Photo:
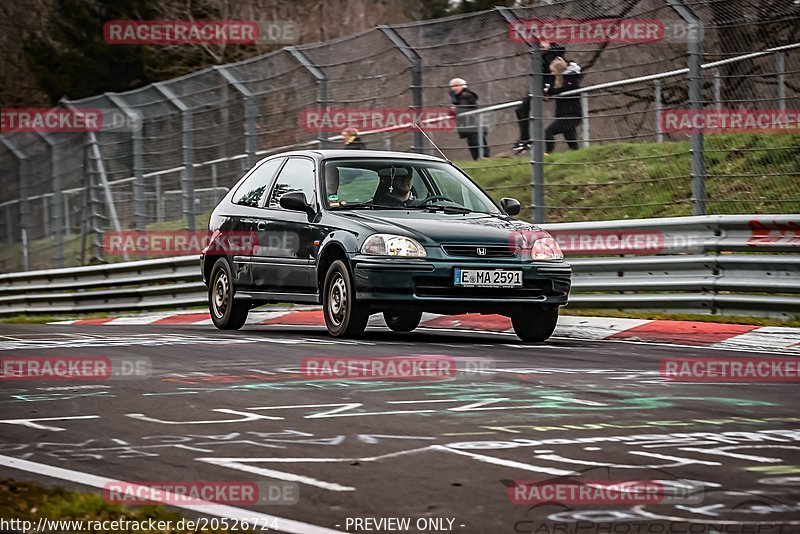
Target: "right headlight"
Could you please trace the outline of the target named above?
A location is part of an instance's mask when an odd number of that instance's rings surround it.
[[[427,254],[425,249],[417,240],[403,236],[387,234],[374,234],[366,239],[361,248],[361,253],[367,255],[384,256],[407,257],[426,257]]]
[[[562,260],[564,257],[562,250],[555,239],[551,237],[536,239],[533,244],[531,251],[531,256],[533,261],[552,260]]]

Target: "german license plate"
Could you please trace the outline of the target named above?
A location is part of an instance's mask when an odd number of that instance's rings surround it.
[[[522,287],[522,270],[505,270],[501,269],[487,270],[480,270],[456,268],[454,275],[454,285],[464,287]]]

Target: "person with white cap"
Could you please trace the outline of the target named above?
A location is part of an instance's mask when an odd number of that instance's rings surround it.
[[[477,117],[474,115],[458,117],[464,112],[477,109],[478,95],[467,88],[467,82],[461,78],[453,78],[449,83],[452,108],[456,115],[456,122],[459,138],[467,139],[468,147],[473,160],[477,160],[480,155],[480,150],[479,141],[482,140],[483,150],[483,156],[487,158],[490,157],[490,151],[488,143],[487,132],[479,127]]]

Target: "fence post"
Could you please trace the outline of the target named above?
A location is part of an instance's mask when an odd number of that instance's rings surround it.
[[[530,95],[529,130],[531,142],[530,156],[531,174],[531,206],[533,213],[533,223],[545,223],[544,176],[544,147],[543,106],[543,87],[542,54],[537,40],[525,41],[529,49],[530,63]],[[520,21],[510,9],[504,6],[499,6],[494,8],[507,23],[512,24]]]
[[[161,82],[152,84],[181,114],[183,165],[181,180],[183,199],[183,214],[186,219],[186,231],[195,232],[195,207],[194,184],[194,158],[193,135],[193,119],[191,109],[179,99],[175,93]]]
[[[6,223],[7,243],[10,245],[14,243],[13,239],[12,228],[13,230],[12,221],[12,215],[11,213],[12,205],[10,202],[6,207],[5,212],[6,219]]]
[[[785,73],[785,53],[782,51],[777,53],[777,72],[778,90],[779,108],[782,112],[786,110],[786,96]]]
[[[589,100],[587,92],[581,92],[580,96],[582,112],[582,145],[584,149],[590,146],[590,136],[589,113]]]
[[[50,212],[47,196],[45,195],[41,195],[43,215],[42,217],[43,223],[43,236],[46,238],[51,237]]]
[[[661,122],[661,116],[663,108],[662,101],[662,87],[661,80],[657,79],[654,82],[654,94],[656,118],[656,136],[657,142],[661,143],[664,139]]]
[[[690,105],[693,112],[698,113],[703,109],[702,92],[702,22],[690,9],[679,0],[666,0],[678,15],[686,22],[689,27],[687,34],[693,36],[689,40],[688,45],[689,63],[688,90]],[[707,200],[705,178],[704,149],[704,137],[702,132],[692,132],[690,136],[692,210],[692,215],[705,215],[707,211]]]
[[[6,136],[1,136],[0,140],[16,158],[18,162],[19,202],[19,213],[20,235],[22,246],[21,263],[20,267],[23,272],[29,270],[28,233],[30,223],[29,186],[29,159],[27,155],[9,140]]]
[[[103,259],[102,235],[104,231],[99,222],[101,218],[98,208],[100,204],[96,194],[97,181],[96,177],[97,173],[91,141],[91,136],[87,136],[85,155],[85,164],[86,172],[82,205],[81,236],[81,265],[86,265],[86,243],[87,235],[91,232],[93,240],[93,259],[98,261]]]
[[[164,218],[164,213],[162,197],[161,192],[161,174],[156,174],[154,178],[154,190],[156,197],[156,216],[157,222],[163,222]]]
[[[388,25],[379,25],[378,29],[383,33],[411,64],[411,85],[409,86],[411,90],[412,102],[411,108],[416,118],[417,112],[421,112],[423,106],[422,87],[423,74],[422,73],[422,58],[394,28]],[[424,137],[421,131],[415,129],[413,135],[413,141],[412,152],[419,153],[423,153],[424,149]]]
[[[244,131],[245,151],[247,155],[248,168],[254,166],[256,162],[257,142],[257,112],[255,102],[255,97],[251,91],[232,73],[224,66],[215,66],[214,69],[243,97],[244,115]],[[213,193],[216,195],[216,188]]]
[[[721,94],[721,77],[719,68],[713,68],[712,71],[715,108],[718,112],[722,109]]]
[[[108,93],[103,94],[125,114],[129,121],[132,129],[131,131],[133,172],[134,179],[133,184],[135,226],[137,231],[142,232],[146,231],[147,219],[147,212],[145,196],[145,192],[143,154],[143,147],[142,130],[143,124],[141,114],[131,108],[123,98],[118,95]],[[143,252],[140,258],[144,259]]]
[[[296,47],[292,46],[283,48],[293,56],[315,79],[317,83],[317,106],[320,113],[323,113],[328,108],[328,98],[327,77],[323,71],[317,66],[313,62],[304,51],[302,51]],[[318,140],[321,149],[328,148],[328,144],[329,132],[325,132],[321,126],[318,135]]]
[[[63,244],[65,230],[64,226],[63,201],[63,185],[61,167],[62,160],[59,148],[60,144],[51,138],[49,134],[38,132],[37,135],[43,139],[50,147],[50,154],[52,178],[52,228],[55,245],[55,263],[56,267],[64,267],[64,251]]]
[[[113,196],[110,186],[108,182],[102,157],[94,132],[89,132],[88,136],[89,152],[89,160],[93,170],[98,178],[98,182],[104,193],[106,210],[111,221],[111,224],[115,232],[121,233],[121,227],[116,210]],[[123,258],[126,262],[129,260],[127,252],[123,252]]]

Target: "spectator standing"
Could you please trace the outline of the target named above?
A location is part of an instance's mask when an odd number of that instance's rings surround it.
[[[480,140],[482,140],[484,157],[489,158],[490,154],[487,132],[478,126],[478,121],[476,115],[462,116],[464,112],[477,109],[478,95],[467,88],[466,80],[459,78],[453,78],[449,83],[452,108],[456,115],[456,125],[459,138],[466,139],[472,159],[477,160],[480,155]]]
[[[581,69],[579,65],[573,61],[568,62],[562,57],[558,57],[549,65],[554,79],[552,87],[545,88],[545,95],[554,97],[556,105],[555,114],[556,118],[545,130],[545,154],[553,151],[555,147],[555,135],[562,134],[571,150],[575,150],[579,148],[577,140],[577,127],[581,123],[582,113],[582,108],[579,94],[560,96],[563,92],[573,91],[580,88]]]
[[[517,118],[520,136],[512,149],[517,153],[519,153],[530,148],[530,140],[529,121],[531,98],[529,93],[523,100],[521,104],[514,110]],[[564,46],[546,41],[541,41],[540,46],[542,53],[542,68],[543,90],[546,90],[554,84],[554,76],[550,70],[550,64],[558,57],[564,58],[566,51]]]

